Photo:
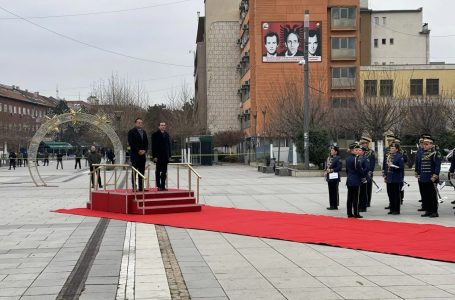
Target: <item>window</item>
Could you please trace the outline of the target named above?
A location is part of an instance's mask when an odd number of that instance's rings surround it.
[[[393,80],[380,80],[380,96],[393,96]]]
[[[332,8],[331,9],[331,25],[332,29],[349,28],[355,28],[356,24],[356,8],[354,7],[334,7]]]
[[[386,39],[382,39],[382,45],[386,45]]]
[[[355,99],[354,98],[338,97],[333,97],[331,102],[332,108],[346,108],[353,107],[355,103]]]
[[[394,45],[394,38],[390,38],[389,43],[390,45]]]
[[[427,79],[426,82],[426,94],[429,95],[439,95],[439,79]]]
[[[378,39],[374,39],[374,47],[377,48],[378,48]]]
[[[374,21],[376,25],[379,25],[379,17],[374,17]]]
[[[4,111],[3,110],[3,104],[0,104],[0,112]]]
[[[334,37],[336,38],[332,38],[332,49],[355,49],[356,39],[353,37],[344,37],[340,38]]]
[[[383,23],[383,25],[386,25],[386,17],[382,17]]]
[[[355,88],[356,68],[354,67],[334,67],[336,68],[332,68],[332,88],[338,89],[342,89],[349,88],[347,89]]]
[[[364,80],[364,96],[377,96],[377,80]]]
[[[410,82],[410,92],[411,96],[422,96],[423,94],[423,79],[411,79]]]

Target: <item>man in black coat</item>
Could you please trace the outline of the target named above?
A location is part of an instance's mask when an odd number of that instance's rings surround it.
[[[152,154],[153,160],[156,164],[156,169],[155,173],[156,183],[157,188],[161,191],[166,190],[166,184],[167,166],[169,162],[171,155],[171,150],[170,137],[166,130],[166,126],[165,122],[160,122],[158,130],[152,134]]]
[[[143,121],[140,117],[135,120],[135,127],[128,132],[128,143],[131,149],[130,153],[132,166],[138,170],[143,176],[145,172],[146,157],[146,153],[148,150],[148,140],[147,135],[143,127]],[[144,190],[142,177],[138,176],[138,186],[140,192]],[[133,190],[136,190],[135,181],[134,176],[132,176],[132,182]]]

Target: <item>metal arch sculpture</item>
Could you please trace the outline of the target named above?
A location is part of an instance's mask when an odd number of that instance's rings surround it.
[[[57,130],[59,125],[72,122],[73,124],[80,123],[88,123],[95,126],[106,134],[112,143],[113,145],[115,154],[117,159],[122,162],[124,161],[124,153],[122,144],[118,136],[110,124],[110,121],[106,115],[93,115],[71,110],[71,112],[53,116],[52,118],[48,117],[48,120],[40,126],[40,127],[36,132],[31,141],[28,150],[28,156],[29,160],[28,167],[32,180],[36,186],[48,186],[40,174],[38,168],[38,157],[37,157],[39,145],[46,135],[49,132]]]

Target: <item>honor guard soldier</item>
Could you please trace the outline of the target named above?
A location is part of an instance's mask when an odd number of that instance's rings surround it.
[[[387,174],[385,182],[387,183],[387,192],[389,199],[390,206],[390,210],[389,214],[396,215],[400,214],[400,209],[401,197],[400,192],[401,188],[401,184],[403,180],[404,166],[404,160],[400,152],[400,147],[398,143],[394,143],[390,145],[389,152],[386,159],[387,170]]]
[[[370,207],[371,204],[372,190],[373,173],[376,165],[377,160],[376,159],[376,154],[374,150],[369,148],[370,143],[372,142],[371,138],[367,137],[361,137],[360,142],[361,146],[366,148],[364,155],[368,158],[369,162],[369,167],[367,180],[367,197],[368,195],[367,203],[367,207]]]
[[[367,150],[368,149],[362,146],[361,147],[361,148],[359,157],[361,161],[362,170],[364,175],[362,179],[362,183],[360,187],[359,202],[359,212],[366,212],[367,210],[368,197],[367,190],[367,185],[369,180],[369,170],[370,164],[369,159],[365,154]]]
[[[400,138],[396,136],[395,139],[394,143],[396,143],[399,145],[400,149],[399,151],[403,158],[404,163],[405,165],[408,161],[408,159],[406,151],[402,148],[401,147],[401,140]],[[404,183],[404,173],[403,171],[403,176],[401,185],[400,190],[400,195],[401,199],[400,203],[403,204],[404,195],[404,191],[403,187]]]
[[[339,187],[340,177],[339,173],[342,168],[342,163],[339,154],[339,147],[332,145],[330,148],[330,154],[327,159],[326,164],[325,172],[324,173],[326,180],[328,184],[329,194],[329,200],[330,206],[326,209],[331,210],[337,210],[339,205]]]
[[[347,200],[347,212],[348,218],[362,218],[359,213],[359,199],[360,185],[362,184],[362,180],[365,180],[365,175],[361,164],[361,160],[359,156],[361,150],[359,143],[353,143],[349,145],[350,153],[346,160],[346,164],[347,178],[346,183],[348,191]]]
[[[386,159],[389,153],[390,147],[392,143],[394,143],[396,137],[395,136],[390,134],[386,136],[386,147],[384,147],[383,154],[382,171],[382,175],[385,181],[387,178],[387,169],[388,171],[387,162],[386,164],[387,160]],[[390,209],[390,202],[389,200],[389,205],[384,209]]]
[[[430,137],[426,137],[423,141],[424,152],[423,152],[419,163],[418,178],[421,183],[421,187],[423,192],[422,205],[425,210],[426,210],[425,214],[422,214],[422,217],[438,217],[438,203],[436,186],[434,186],[438,183],[441,164],[441,154],[435,150],[434,144],[434,140]]]
[[[422,153],[423,155],[424,149],[423,142],[425,138],[431,138],[431,136],[427,134],[422,134],[419,139],[418,150],[417,148],[415,159],[415,177],[418,178],[420,166],[419,166],[421,159]],[[423,197],[423,193],[420,180],[417,180],[420,194],[422,198],[418,201],[422,203],[422,207],[417,211],[426,211],[426,208],[423,207],[423,200],[422,202]]]

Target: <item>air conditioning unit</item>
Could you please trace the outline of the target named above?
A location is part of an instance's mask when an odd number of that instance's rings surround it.
[[[243,30],[248,30],[248,24],[243,24],[243,27],[242,25]]]

